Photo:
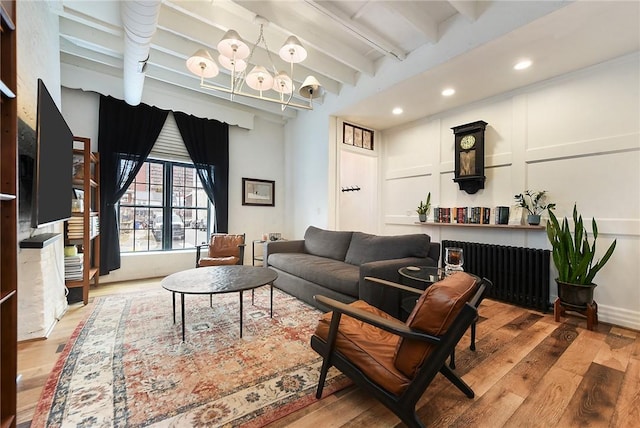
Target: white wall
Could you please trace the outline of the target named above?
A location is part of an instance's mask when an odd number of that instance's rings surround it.
[[[423,232],[438,241],[449,239],[550,249],[544,231],[512,231],[415,225],[415,207],[429,190],[432,194],[433,207],[513,205],[513,195],[528,189],[547,190],[551,201],[558,204],[556,215],[570,217],[574,201],[585,219],[597,218],[599,230],[598,248],[601,256],[613,240],[617,239],[617,248],[611,260],[596,277],[595,295],[601,320],[640,329],[640,168],[640,57],[637,53],[435,117],[428,118],[383,132],[383,179],[381,183],[384,230],[385,234]],[[486,133],[486,183],[484,189],[473,195],[460,191],[453,181],[453,135],[450,127],[478,120],[488,121]],[[552,284],[552,296],[556,295],[556,286]]]
[[[286,237],[290,239],[300,239],[309,225],[325,228],[335,225],[335,213],[334,209],[336,175],[335,162],[335,118],[331,117],[321,105],[312,112],[301,112],[295,121],[289,122],[285,128],[285,156],[286,208],[285,213]],[[330,155],[333,163],[329,163]]]
[[[247,246],[245,252],[245,264],[251,264],[251,241],[260,238],[262,233],[281,232],[286,237],[283,220],[285,207],[284,136],[283,125],[254,117],[251,130],[230,126],[229,135],[230,155],[229,178],[229,233],[246,233]],[[159,277],[195,266],[195,250],[170,251],[139,254],[122,254],[121,268],[99,278],[102,283],[152,277]],[[73,89],[63,88],[62,95],[64,116],[75,135],[91,137],[93,149],[97,151],[99,94]],[[242,206],[242,177],[275,180],[275,207]],[[204,109],[202,105],[192,102],[189,110],[181,110],[191,114],[201,113]],[[159,104],[169,104],[170,100],[162,98],[161,93],[153,92],[152,101]],[[143,103],[152,103],[143,97]]]
[[[19,145],[35,144],[37,94],[37,79],[41,78],[58,106],[61,106],[59,59],[58,16],[49,11],[53,4],[43,2],[20,2],[17,6],[17,20],[20,24],[20,29],[17,33],[17,60],[18,72],[17,81],[19,132]],[[22,340],[45,337],[58,319],[67,308],[63,271],[63,240],[59,239],[42,250],[18,249],[18,340]],[[21,217],[18,233],[18,241],[44,233],[62,233],[63,228],[62,222],[37,229],[30,229],[28,221]]]

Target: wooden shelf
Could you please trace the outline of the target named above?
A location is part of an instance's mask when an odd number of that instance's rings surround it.
[[[425,226],[446,227],[461,227],[482,228],[505,229],[537,230],[546,230],[546,227],[543,225],[519,225],[497,224],[480,224],[458,223],[447,223],[425,222],[414,222],[414,224],[419,225]]]
[[[94,219],[100,216],[100,187],[98,181],[100,168],[99,159],[99,154],[91,152],[91,144],[90,139],[81,137],[74,137],[74,147],[73,151],[74,157],[82,156],[83,178],[74,178],[72,184],[74,188],[83,190],[84,198],[82,207],[83,211],[71,213],[73,218],[79,226],[78,218],[82,218],[82,232],[74,228],[73,238],[69,238],[69,226],[66,227],[66,244],[75,245],[80,245],[83,250],[82,273],[82,279],[65,281],[67,288],[82,288],[84,305],[88,303],[89,288],[92,283],[97,286],[99,281],[100,251],[100,242],[99,223],[97,233],[93,233],[91,225]],[[77,148],[79,142],[82,148]]]
[[[17,303],[18,241],[17,201],[15,196],[18,192],[18,149],[17,145],[18,137],[17,101],[16,28],[15,24],[16,8],[16,1],[1,1],[0,6],[0,198],[1,202],[0,207],[0,351],[0,428],[15,428],[17,409],[17,390],[16,386],[17,368]]]

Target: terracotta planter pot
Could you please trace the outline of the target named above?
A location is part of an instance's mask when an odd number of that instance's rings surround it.
[[[588,304],[593,303],[593,294],[596,284],[584,285],[578,285],[562,282],[557,279],[555,280],[558,287],[558,296],[564,305],[571,306],[581,309],[586,309]]]

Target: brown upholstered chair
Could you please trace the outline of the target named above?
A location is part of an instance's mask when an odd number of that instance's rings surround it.
[[[415,413],[415,405],[437,373],[441,373],[469,398],[475,397],[472,389],[446,364],[446,360],[458,342],[477,317],[477,308],[491,282],[463,272],[459,272],[431,285],[421,295],[413,311],[405,323],[362,301],[356,301],[348,305],[323,296],[315,296],[316,300],[333,310],[322,317],[311,340],[311,347],[323,357],[323,361],[316,396],[321,397],[328,369],[333,365],[390,409],[409,427],[420,427],[424,426]],[[403,290],[407,287],[391,282]]]
[[[245,234],[219,234],[215,233],[211,235],[210,242],[196,247],[196,267],[227,265],[242,265],[244,260]],[[206,255],[201,255],[203,247],[207,249]]]

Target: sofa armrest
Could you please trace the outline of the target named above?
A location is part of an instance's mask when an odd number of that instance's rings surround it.
[[[430,258],[423,258],[409,257],[398,259],[384,260],[366,263],[360,266],[359,290],[359,299],[363,300],[372,305],[397,318],[401,318],[401,303],[402,293],[400,290],[382,286],[373,282],[365,280],[365,277],[373,277],[398,283],[399,277],[398,269],[407,266],[437,266],[437,261]]]
[[[268,259],[269,255],[277,253],[305,253],[304,244],[304,240],[281,240],[279,241],[270,241],[266,243],[264,250],[264,259],[265,265],[268,265]]]

